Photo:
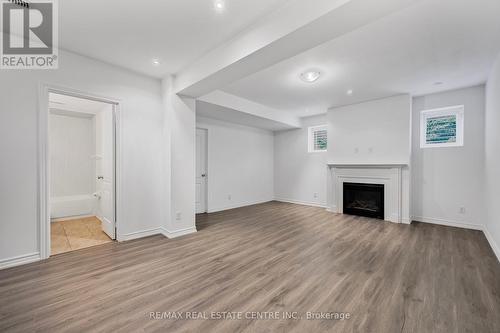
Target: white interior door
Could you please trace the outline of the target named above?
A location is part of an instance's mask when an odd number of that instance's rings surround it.
[[[207,129],[196,129],[196,213],[203,213],[207,212]]]
[[[97,153],[96,166],[96,193],[98,194],[97,215],[101,222],[102,229],[110,238],[115,239],[115,193],[114,189],[115,163],[115,147],[114,113],[113,106],[109,104],[109,109],[105,109],[97,115],[96,124],[96,149]]]

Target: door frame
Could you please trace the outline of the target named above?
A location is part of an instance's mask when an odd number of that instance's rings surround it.
[[[200,127],[196,126],[195,131],[199,130],[203,130],[205,133],[205,171],[206,173],[204,191],[205,211],[201,213],[194,212],[197,214],[209,213],[208,201],[208,197],[209,177],[208,154],[208,148],[209,132],[208,128],[204,127]],[[196,173],[195,175],[195,183],[196,181]],[[196,159],[195,162],[196,164]]]
[[[121,197],[122,181],[121,176],[122,160],[121,145],[122,147],[121,128],[121,114],[120,110],[121,100],[115,98],[102,96],[65,87],[55,85],[48,83],[39,83],[38,130],[38,223],[38,229],[40,256],[42,260],[50,257],[51,248],[50,189],[49,126],[49,93],[54,93],[97,101],[113,105],[113,132],[114,150],[113,148],[114,170],[113,184],[114,190],[114,212],[115,238],[118,239],[118,231],[120,230],[119,217],[122,210],[121,205]]]

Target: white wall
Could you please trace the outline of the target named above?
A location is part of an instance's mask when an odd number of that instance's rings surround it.
[[[273,180],[274,164],[274,137],[271,131],[238,125],[212,119],[197,117],[195,127],[208,129],[208,212],[212,212],[270,201],[274,198]]]
[[[410,143],[410,121],[411,99],[409,95],[400,95],[394,97],[329,109],[327,117],[329,133],[328,142],[328,161],[333,163],[364,164],[392,163],[409,164],[411,152]]]
[[[121,100],[122,185],[121,192],[122,211],[118,215],[118,230],[122,237],[135,237],[145,230],[158,228],[164,219],[161,213],[164,204],[163,187],[161,182],[164,163],[162,146],[170,144],[169,139],[162,136],[163,112],[160,81],[144,77],[107,64],[65,52],[60,52],[59,70],[15,70],[3,71],[0,75],[0,151],[2,155],[0,162],[0,266],[6,259],[37,254],[40,250],[38,242],[38,215],[37,211],[38,193],[37,125],[39,92],[39,83],[46,83]]]
[[[195,136],[196,132],[195,117],[195,100],[191,98],[184,98],[177,95],[173,92],[173,77],[166,77],[162,82],[162,93],[165,109],[165,121],[162,129],[166,143],[171,142],[171,145],[163,145],[163,151],[165,170],[162,176],[164,180],[163,192],[165,197],[163,204],[166,218],[163,224],[164,234],[170,237],[174,237],[196,232],[195,223]]]
[[[50,183],[51,197],[59,197],[86,194],[93,194],[95,187],[94,173],[95,165],[95,160],[92,158],[95,153],[93,119],[89,116],[84,117],[54,114],[51,113],[49,118],[50,172],[51,170]]]
[[[486,228],[485,232],[500,261],[500,218],[498,212],[498,208],[500,201],[500,55],[499,55],[487,84],[486,95],[485,135],[485,183],[486,195],[485,199],[486,207]]]
[[[413,193],[413,216],[415,220],[437,223],[449,224],[480,229],[484,219],[482,201],[484,197],[484,188],[482,180],[484,160],[484,127],[485,95],[484,86],[479,86],[452,91],[413,98]],[[464,128],[464,147],[436,148],[429,148],[421,149],[419,140],[420,130],[420,112],[423,110],[450,106],[465,105]],[[460,213],[460,207],[465,207],[465,214]]]
[[[328,164],[378,164],[398,164],[407,165],[402,168],[401,183],[401,210],[399,218],[404,223],[410,223],[411,201],[411,178],[410,174],[411,154],[411,97],[407,95],[400,95],[392,97],[329,109],[327,114],[328,132]],[[333,168],[327,177],[327,182],[331,185],[327,185],[327,199],[329,208],[335,211],[335,197],[334,180],[331,176]]]
[[[322,206],[326,206],[327,168],[327,152],[311,153],[308,152],[308,127],[313,126],[324,125],[327,123],[326,114],[317,116],[302,118],[302,128],[298,129],[276,132],[274,138],[274,181],[275,197],[277,200],[301,203]]]

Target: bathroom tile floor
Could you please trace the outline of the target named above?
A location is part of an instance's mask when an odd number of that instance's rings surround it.
[[[85,218],[53,222],[51,224],[51,255],[62,253],[93,246],[108,243],[113,241],[101,230],[101,221],[96,217],[89,217]]]

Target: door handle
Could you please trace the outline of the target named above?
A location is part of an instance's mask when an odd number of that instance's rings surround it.
[[[206,174],[201,174],[201,177],[206,177]]]
[[[100,180],[104,180],[104,176],[98,176],[97,179]]]

